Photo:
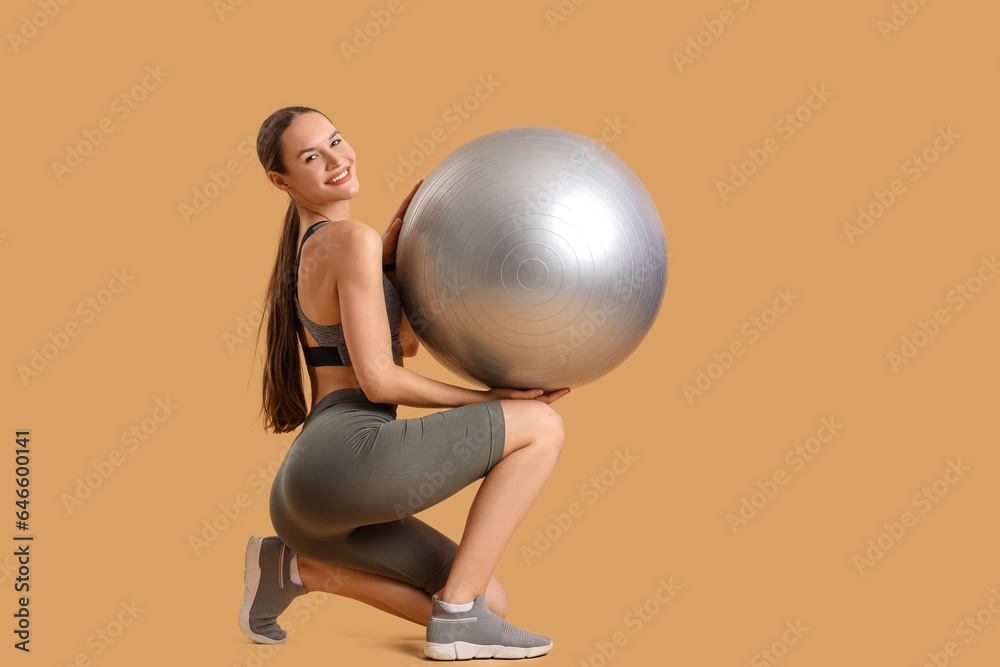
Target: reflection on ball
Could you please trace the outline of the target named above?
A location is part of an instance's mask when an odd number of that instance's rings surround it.
[[[515,127],[480,136],[453,151],[429,173],[409,204],[398,239],[396,260],[402,304],[416,335],[436,359],[458,375],[489,387],[542,388],[579,387],[607,374],[631,354],[646,335],[659,311],[666,284],[666,242],[654,201],[634,173],[607,148],[578,134],[550,127]]]

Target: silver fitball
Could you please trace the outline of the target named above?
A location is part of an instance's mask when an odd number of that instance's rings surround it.
[[[517,127],[496,131],[469,141],[444,158],[426,177],[408,206],[397,242],[396,259],[401,298],[407,317],[421,342],[438,361],[458,375],[488,387],[539,388],[547,390],[586,385],[613,370],[635,350],[650,329],[663,301],[667,272],[665,235],[654,201],[638,178],[623,161],[601,144],[572,132],[551,127]]]

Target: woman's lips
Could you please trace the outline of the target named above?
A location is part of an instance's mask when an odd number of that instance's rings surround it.
[[[340,172],[341,174],[345,171],[348,173],[337,181],[330,180],[326,182],[329,185],[338,186],[346,182],[351,180],[353,177],[353,172],[350,165],[345,170]]]

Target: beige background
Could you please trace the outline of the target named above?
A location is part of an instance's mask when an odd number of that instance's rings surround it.
[[[607,145],[641,177],[659,207],[670,253],[668,288],[657,322],[639,349],[613,373],[556,403],[568,431],[560,465],[505,554],[497,573],[512,598],[510,621],[555,638],[545,665],[919,665],[995,666],[1000,655],[996,340],[1000,283],[987,263],[1000,249],[997,221],[998,9],[988,2],[605,2],[402,2],[391,15],[388,2],[173,2],[14,0],[4,3],[4,214],[0,229],[4,292],[2,538],[13,552],[13,432],[32,429],[31,654],[13,650],[13,555],[0,560],[4,665],[420,665],[423,629],[347,599],[311,593],[282,617],[294,635],[280,648],[255,646],[236,627],[247,536],[271,534],[265,491],[290,437],[264,433],[259,418],[260,359],[244,322],[255,319],[272,264],[285,198],[267,184],[249,144],[264,118],[281,105],[306,104],[327,112],[357,150],[361,190],[351,214],[381,231],[409,187],[452,149],[490,130],[546,124],[597,138],[610,121],[625,126]],[[384,176],[438,127],[447,140],[394,190]],[[421,515],[458,539],[474,487]],[[852,242],[845,229],[896,180],[901,195]],[[764,146],[778,149],[725,200],[717,184]],[[37,374],[21,377],[33,355],[74,322],[79,328]],[[905,364],[890,361],[938,310],[945,320]],[[381,11],[392,19],[350,59],[341,50]],[[195,216],[182,213],[228,164],[234,173]],[[461,385],[424,351],[406,365],[425,375]],[[829,441],[807,461],[793,458],[817,433]],[[701,370],[716,377],[702,395],[684,395]],[[730,526],[744,499],[761,505],[744,525]],[[798,297],[783,313],[768,312],[780,289]],[[576,501],[583,511],[566,530],[554,521]],[[871,565],[857,564],[879,539],[889,549]],[[67,146],[91,151],[66,173]],[[473,101],[480,76],[498,82],[493,91]],[[66,503],[92,472],[90,497]],[[540,531],[556,538],[528,562]],[[914,173],[911,159],[925,152],[937,161]],[[473,105],[457,128],[447,109]],[[781,119],[797,112],[804,120],[791,134]],[[143,441],[121,440],[132,427],[145,428]],[[738,341],[744,353],[729,360],[724,353]],[[121,270],[132,277],[124,287],[111,279]],[[960,302],[957,285],[979,290]],[[190,538],[212,536],[196,553]],[[401,418],[430,412],[403,406]],[[626,451],[635,463],[611,468]],[[101,312],[78,306],[102,298]],[[841,425],[831,438],[822,419]]]

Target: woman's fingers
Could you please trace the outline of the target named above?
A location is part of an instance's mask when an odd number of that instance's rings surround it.
[[[547,393],[542,389],[538,388],[526,390],[521,390],[505,388],[495,388],[490,390],[494,395],[500,398],[521,399],[534,399],[549,403],[553,402],[566,395],[570,392],[570,388],[566,387]]]
[[[495,394],[499,394],[503,398],[522,400],[534,399],[545,392],[541,389],[535,389],[523,390],[512,388],[495,388],[492,390]]]
[[[543,392],[535,397],[538,400],[550,404],[566,395],[570,392],[570,388],[567,387],[547,393]]]
[[[409,193],[404,199],[395,213],[394,219],[398,218],[401,220],[405,214],[405,212],[412,198],[415,194],[417,190],[422,183],[424,179],[419,179],[415,184]]]
[[[535,389],[523,390],[511,389],[510,394],[511,398],[522,399],[532,399],[540,396],[544,391],[540,389]]]

